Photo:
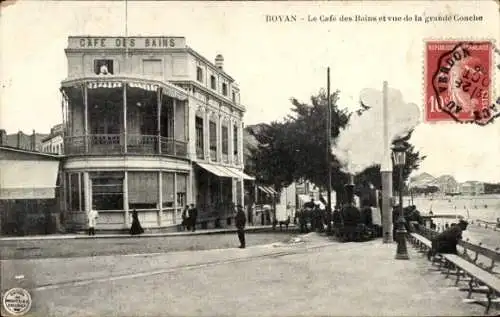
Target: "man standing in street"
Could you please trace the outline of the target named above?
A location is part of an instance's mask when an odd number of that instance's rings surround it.
[[[87,216],[88,216],[88,235],[95,235],[95,227],[97,222],[98,214],[97,209],[96,211],[96,206],[94,205],[89,212]]]
[[[198,213],[196,208],[194,204],[190,204],[191,207],[188,212],[189,214],[189,223],[193,232],[195,232],[196,228],[197,214]]]
[[[235,218],[235,222],[237,229],[238,238],[240,242],[240,244],[239,248],[245,248],[245,235],[244,228],[245,230],[246,219],[244,211],[242,206],[238,204],[237,209],[237,213]]]

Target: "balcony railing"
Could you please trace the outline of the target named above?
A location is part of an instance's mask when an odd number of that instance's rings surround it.
[[[176,140],[171,138],[154,135],[142,135],[128,134],[126,140],[127,144],[125,152],[125,138],[124,134],[94,134],[86,136],[71,136],[65,137],[65,147],[67,155],[106,154],[122,154],[126,153],[137,154],[157,154],[178,156],[183,157],[187,157],[187,142]]]

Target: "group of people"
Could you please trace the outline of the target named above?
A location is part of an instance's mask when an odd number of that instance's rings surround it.
[[[310,231],[324,231],[324,225],[328,223],[326,210],[321,210],[320,205],[315,203],[314,198],[311,198],[310,202],[305,203],[301,209],[296,212],[294,222],[299,222],[300,230],[301,233],[306,233]],[[310,222],[310,228],[308,225]]]
[[[462,239],[462,232],[466,230],[468,225],[468,222],[464,220],[460,220],[458,224],[451,224],[447,229],[440,233],[432,239],[432,247],[429,251],[427,255],[429,260],[438,253],[446,253],[457,254],[457,246],[458,242]]]
[[[194,204],[190,204],[192,205],[186,205],[182,213],[182,226],[184,230],[195,232],[196,230],[196,225],[198,213],[198,211]]]

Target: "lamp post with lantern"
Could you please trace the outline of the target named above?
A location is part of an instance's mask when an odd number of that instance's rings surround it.
[[[393,150],[393,157],[394,165],[399,167],[399,217],[397,223],[398,227],[396,233],[397,248],[397,252],[395,258],[401,260],[408,260],[409,258],[406,242],[406,236],[407,232],[405,228],[405,221],[403,207],[403,199],[402,190],[404,185],[403,178],[403,170],[405,165],[406,159],[406,147],[403,142],[399,142],[394,145]]]

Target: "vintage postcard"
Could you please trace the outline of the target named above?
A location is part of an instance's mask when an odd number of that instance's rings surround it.
[[[81,1],[6,1],[0,3],[0,316],[134,316],[476,316],[500,314],[500,7],[499,0],[449,1]]]

